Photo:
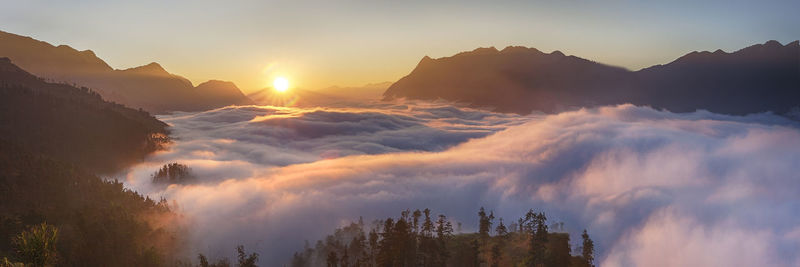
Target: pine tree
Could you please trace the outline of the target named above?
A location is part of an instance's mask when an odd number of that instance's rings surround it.
[[[327,267],[338,267],[338,264],[339,260],[336,252],[334,251],[330,251],[328,254],[326,262],[327,263]]]
[[[423,210],[424,217],[422,225],[419,236],[419,249],[421,252],[421,258],[419,262],[423,266],[435,266],[435,260],[437,252],[437,244],[435,239],[433,238],[435,229],[434,223],[431,219],[429,209]]]
[[[369,253],[367,258],[367,262],[373,267],[376,263],[376,257],[378,253],[379,249],[379,235],[376,231],[375,229],[372,229],[369,234]]]
[[[526,227],[530,236],[529,253],[530,260],[529,263],[530,266],[541,266],[545,264],[546,254],[546,245],[548,242],[548,227],[546,223],[547,218],[544,213],[536,213],[531,210],[525,215],[525,219]]]
[[[437,243],[436,250],[438,253],[437,257],[436,262],[438,266],[446,266],[447,260],[450,257],[449,252],[447,249],[447,242],[453,235],[453,228],[451,222],[448,221],[445,215],[439,215],[439,218],[436,223]]]
[[[412,216],[413,218],[413,231],[415,235],[418,235],[419,233],[419,219],[422,215],[422,212],[418,209],[414,211]]]
[[[491,266],[496,267],[500,266],[500,262],[502,259],[502,249],[505,245],[508,235],[508,231],[506,227],[503,222],[503,218],[499,218],[499,223],[495,230],[496,241],[493,245],[491,251]]]
[[[258,262],[258,254],[256,253],[252,253],[249,255],[247,255],[244,249],[244,246],[241,245],[236,247],[237,250],[239,267],[257,267],[256,262]]]
[[[347,245],[345,245],[343,250],[343,254],[340,261],[340,266],[343,267],[347,267],[349,266],[349,262],[348,249]]]
[[[388,218],[384,223],[383,228],[383,233],[381,233],[381,238],[378,245],[378,249],[377,253],[376,262],[378,266],[392,266],[396,253],[394,250],[395,243],[394,236],[394,221],[392,218]]]
[[[581,255],[585,261],[588,267],[589,266],[594,266],[593,262],[594,260],[594,243],[590,238],[588,234],[586,229],[585,228],[581,236],[582,238],[582,251]]]
[[[490,228],[491,230],[492,221],[494,218],[493,212],[491,212],[487,217],[487,215],[483,207],[481,207],[478,213],[479,217],[479,235],[484,243],[487,240],[490,235]]]
[[[487,245],[488,241],[490,237],[490,233],[492,222],[494,218],[493,211],[487,216],[484,208],[480,207],[478,214],[479,218],[479,246],[477,252],[476,258],[478,259],[478,265],[484,261],[485,257],[485,249]]]

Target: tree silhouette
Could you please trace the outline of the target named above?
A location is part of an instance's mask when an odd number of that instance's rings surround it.
[[[359,222],[342,227],[318,242],[315,248],[310,248],[306,244],[304,253],[294,253],[291,264],[294,267],[319,266],[423,266],[479,267],[520,266],[564,266],[585,267],[585,259],[581,256],[574,256],[570,254],[569,234],[558,232],[550,233],[545,214],[531,210],[519,221],[525,224],[520,228],[526,231],[510,231],[502,217],[494,229],[494,236],[488,235],[484,244],[481,240],[483,230],[473,233],[454,234],[452,221],[442,214],[434,221],[428,208],[418,212],[402,211],[399,217],[374,221],[368,234],[364,234],[364,226],[363,219],[359,218]],[[494,213],[487,213],[478,213],[479,222],[491,222]],[[553,229],[563,229],[560,223],[556,223]],[[416,219],[418,228],[413,227]],[[485,251],[487,255],[482,256],[481,251]]]
[[[327,267],[338,267],[339,260],[336,252],[335,251],[331,251],[328,253],[327,260]]]
[[[586,229],[585,228],[581,236],[582,238],[582,248],[581,255],[588,267],[589,266],[594,266],[593,262],[594,260],[594,242],[590,238],[588,234]]]
[[[529,251],[531,260],[529,264],[531,266],[541,266],[545,264],[546,254],[546,245],[548,241],[548,227],[546,223],[547,217],[542,213],[536,213],[531,210],[529,210],[525,217],[527,224],[526,228],[529,229],[530,239]]]
[[[500,217],[498,225],[495,230],[495,236],[497,240],[493,245],[491,251],[491,266],[496,267],[500,266],[500,262],[502,259],[502,249],[505,245],[507,240],[508,234],[507,227],[504,225],[502,217],[501,219]]]
[[[190,182],[194,178],[188,166],[183,164],[177,163],[170,163],[164,165],[157,171],[152,175],[152,183],[175,184],[180,184]]]
[[[235,249],[237,250],[238,264],[239,267],[257,267],[256,263],[258,262],[258,254],[256,253],[246,254],[244,247],[244,246],[240,245]]]

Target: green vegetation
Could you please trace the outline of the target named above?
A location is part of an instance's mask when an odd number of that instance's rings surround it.
[[[475,233],[462,233],[454,234],[452,224],[445,215],[440,215],[434,220],[429,209],[401,212],[401,217],[375,221],[366,234],[363,220],[338,229],[323,240],[319,240],[313,248],[307,243],[303,251],[294,253],[291,265],[295,267],[322,266],[332,267],[393,266],[538,266],[546,267],[557,266],[593,267],[594,244],[585,229],[582,236],[583,244],[579,255],[572,255],[569,233],[551,231],[544,213],[536,213],[532,210],[527,213],[514,224],[506,226],[501,218],[491,234],[495,216],[492,211],[487,214],[482,207],[478,213],[479,231]],[[563,223],[556,223],[551,226],[563,232]]]
[[[152,179],[153,183],[172,184],[181,184],[191,182],[194,178],[188,166],[183,164],[175,163],[166,164],[152,175]]]
[[[27,262],[37,266],[53,265],[57,260],[57,252],[55,247],[58,237],[58,229],[45,223],[33,226],[27,230],[22,232],[12,239],[12,242],[16,252],[22,262]]]
[[[94,174],[112,172],[142,159],[145,155],[158,149],[167,141],[165,125],[144,111],[131,109],[104,101],[92,91],[67,85],[47,83],[18,68],[5,59],[0,58],[0,266],[156,266],[169,264],[175,256],[180,240],[176,219],[165,200],[155,201],[124,188],[119,181],[107,181]]]
[[[236,266],[241,267],[257,267],[256,263],[258,262],[258,253],[252,253],[248,255],[245,251],[244,246],[236,246],[238,263]],[[206,256],[202,254],[198,254],[199,267],[230,267],[231,265],[227,258],[223,258],[214,263],[209,263],[209,262]]]
[[[172,225],[161,223],[170,221],[174,216],[164,200],[157,202],[124,188],[119,181],[105,181],[98,177],[87,173],[69,164],[54,160],[40,154],[33,154],[0,140],[0,169],[4,175],[0,179],[0,256],[27,263],[25,254],[16,253],[14,238],[31,226],[45,222],[58,228],[58,239],[55,244],[59,266],[140,266],[166,262],[171,254],[177,247],[178,237]]]

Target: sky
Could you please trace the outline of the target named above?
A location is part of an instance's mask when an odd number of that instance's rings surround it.
[[[773,39],[785,43],[800,38],[800,16],[796,15],[800,1],[642,1],[621,0],[599,1],[252,1],[120,1],[90,0],[86,1],[0,0],[0,30],[28,36],[54,44],[66,44],[80,50],[91,49],[114,68],[127,68],[157,62],[173,73],[187,77],[196,84],[211,79],[231,80],[247,92],[268,86],[276,76],[286,76],[294,86],[313,89],[335,85],[354,86],[376,82],[395,81],[410,72],[423,56],[442,57],[480,47],[518,45],[533,47],[545,51],[553,50],[635,70],[652,65],[665,63],[694,50],[734,50]]]

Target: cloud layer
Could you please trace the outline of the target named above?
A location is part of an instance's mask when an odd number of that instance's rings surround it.
[[[545,211],[554,221],[564,221],[568,231],[575,234],[587,227],[598,245],[601,266],[725,266],[795,265],[800,263],[795,253],[800,247],[800,133],[795,123],[769,114],[734,117],[703,112],[676,114],[627,105],[523,117],[453,107],[442,104],[407,103],[348,109],[307,109],[262,107],[231,107],[207,112],[166,117],[178,139],[171,150],[155,156],[128,172],[127,182],[134,190],[175,200],[192,223],[194,252],[225,255],[238,243],[261,252],[263,262],[283,262],[307,240],[317,240],[339,225],[362,216],[368,219],[396,216],[400,209],[429,208],[463,222],[466,231],[476,227],[476,211],[481,205],[512,221],[530,208]],[[149,184],[149,175],[161,164],[174,161],[188,164],[199,177],[199,184],[156,187]]]

